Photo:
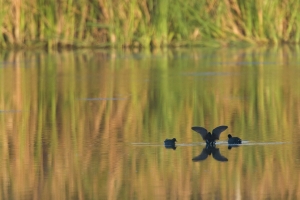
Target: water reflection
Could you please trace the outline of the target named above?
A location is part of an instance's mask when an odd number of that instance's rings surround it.
[[[239,147],[239,145],[237,144],[228,144],[228,148],[230,151],[230,149]]]
[[[202,161],[208,158],[209,155],[213,155],[211,156],[216,160],[221,162],[225,162],[229,160],[221,154],[219,148],[215,148],[217,147],[215,145],[211,146],[213,145],[206,145],[205,149],[204,147],[201,153],[197,156],[192,159],[195,162]]]
[[[173,145],[165,145],[166,150],[167,149],[171,149],[176,150],[176,148],[177,148],[175,144]]]
[[[0,178],[3,199],[180,199],[300,199],[300,158],[299,149],[300,137],[299,133],[300,121],[300,81],[299,77],[300,49],[296,48],[261,48],[233,49],[227,48],[166,51],[147,52],[137,59],[129,52],[109,52],[94,50],[79,50],[75,52],[30,52],[0,53],[0,152]],[[228,124],[228,133],[239,133],[239,137],[252,141],[261,142],[254,145],[245,144],[237,149],[228,151],[226,145],[201,150],[205,153],[195,152],[194,146],[182,145],[174,151],[166,149],[160,144],[170,133],[179,140],[190,144],[201,139],[199,135],[194,133],[189,129],[195,124],[200,124],[206,127],[214,127],[220,124]],[[211,155],[213,159],[195,164],[190,160],[199,153],[195,160],[203,160]],[[212,160],[226,160],[230,160],[226,164]],[[219,140],[226,141],[227,137],[221,134]],[[276,141],[286,142],[278,146]],[[148,145],[132,145],[132,143],[140,143]],[[2,63],[13,63],[8,65]]]

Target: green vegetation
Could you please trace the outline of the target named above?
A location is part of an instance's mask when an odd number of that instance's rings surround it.
[[[194,0],[177,0],[173,1],[167,0],[162,1],[158,0],[92,0],[88,1],[80,0],[59,1],[55,0],[50,1],[40,0],[16,0],[8,1],[0,0],[0,48],[21,47],[45,47],[49,48],[70,47],[84,47],[88,46],[99,47],[141,47],[178,46],[203,45],[207,46],[226,45],[240,41],[251,43],[271,43],[276,44],[284,42],[299,43],[300,39],[300,17],[297,13],[300,9],[300,0],[274,0],[270,1],[246,0],[208,0],[204,1]]]

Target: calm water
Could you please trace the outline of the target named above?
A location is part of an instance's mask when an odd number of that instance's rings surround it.
[[[177,199],[300,199],[300,193],[300,94],[300,48],[293,47],[269,48],[250,48],[190,49],[135,53],[114,51],[86,50],[47,53],[39,52],[0,53],[0,173],[1,199]],[[191,130],[191,126],[204,126],[210,131],[218,125],[228,125],[214,149],[205,149],[205,145],[199,134]],[[228,133],[243,139],[244,143],[238,147],[228,149],[227,138]],[[174,137],[178,140],[176,150],[164,148],[163,140]],[[229,161],[218,161],[220,156]]]

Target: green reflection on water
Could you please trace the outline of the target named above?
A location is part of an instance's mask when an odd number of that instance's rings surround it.
[[[85,50],[75,52],[37,53],[32,52],[4,54],[0,62],[0,83],[2,89],[0,93],[1,153],[1,164],[0,179],[3,184],[1,189],[3,198],[34,199],[69,199],[73,198],[94,199],[130,199],[177,198],[200,199],[269,198],[294,199],[298,197],[299,185],[299,159],[298,152],[299,102],[299,49],[281,48],[239,49],[199,49],[146,53],[108,52]],[[203,126],[210,130],[221,124],[228,125],[228,130],[221,134],[221,141],[226,142],[228,132],[247,141],[251,144],[228,150],[226,145],[218,144],[221,154],[229,159],[227,163],[221,163],[210,157],[204,161],[192,163],[192,158],[200,154],[204,146],[200,136],[191,130],[191,126]],[[175,151],[165,149],[163,145],[164,138],[177,138],[179,144]],[[259,142],[285,142],[271,145],[259,145]]]

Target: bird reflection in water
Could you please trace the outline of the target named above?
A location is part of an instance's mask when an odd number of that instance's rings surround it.
[[[192,159],[195,162],[202,161],[206,159],[207,159],[208,156],[212,154],[212,157],[216,160],[221,162],[225,162],[229,160],[226,157],[222,156],[219,150],[219,148],[216,148],[214,144],[214,146],[210,145],[206,145],[205,149],[204,147],[200,155],[197,156]]]
[[[166,150],[167,149],[171,149],[176,150],[177,147],[174,145],[165,145]]]
[[[237,144],[228,144],[228,148],[230,151],[230,149],[239,147],[239,145]]]

